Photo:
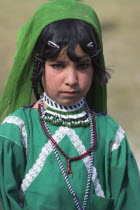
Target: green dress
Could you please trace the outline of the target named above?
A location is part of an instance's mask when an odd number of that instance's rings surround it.
[[[41,125],[37,109],[27,108],[20,108],[14,113],[6,118],[0,128],[0,204],[2,210],[76,210],[75,203],[62,174],[55,156],[52,146]],[[110,116],[97,113],[95,113],[96,128],[97,136],[97,144],[95,150],[92,181],[86,210],[140,210],[140,178],[136,162],[127,141],[126,136],[123,130]],[[90,147],[90,130],[89,126],[85,127],[73,127],[57,126],[49,123],[50,132],[53,137],[69,157],[74,157],[87,151]],[[84,197],[87,179],[90,155],[78,161],[72,162],[71,167],[73,174],[68,176],[71,184],[78,198],[80,205],[82,206]],[[59,152],[60,158],[64,166],[67,171],[67,161]]]

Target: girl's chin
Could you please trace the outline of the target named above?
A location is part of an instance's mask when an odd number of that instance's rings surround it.
[[[56,101],[57,103],[67,106],[74,105],[75,104],[80,100],[82,99],[77,100],[75,99],[66,99],[62,100]]]
[[[73,105],[77,103],[77,101],[67,101],[63,102],[57,102],[62,105],[67,106]]]
[[[66,93],[62,94],[61,93],[60,97],[56,96],[58,97],[51,97],[48,95],[52,100],[59,104],[67,106],[74,105],[75,104],[83,98],[84,97],[81,97],[77,94],[69,94],[69,95]]]

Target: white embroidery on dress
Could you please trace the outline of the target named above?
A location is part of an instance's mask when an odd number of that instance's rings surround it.
[[[40,152],[38,159],[37,158],[36,162],[28,172],[25,176],[25,177],[22,182],[20,191],[19,193],[21,199],[23,196],[23,194],[33,181],[38,175],[41,171],[49,154],[53,151],[53,148],[50,139],[41,150],[41,154]],[[64,127],[59,127],[59,131],[58,129],[52,137],[54,138],[57,143],[59,143],[66,134],[68,130],[68,128]]]
[[[23,200],[24,194],[27,189],[38,175],[41,171],[49,154],[53,151],[53,148],[50,139],[41,150],[41,153],[40,153],[38,158],[35,163],[25,176],[25,177],[22,182],[21,187],[19,192],[20,200]],[[56,130],[55,134],[52,136],[57,143],[58,143],[63,139],[65,135],[68,135],[71,141],[72,142],[79,153],[80,154],[86,152],[85,146],[83,145],[81,140],[80,140],[78,135],[76,134],[74,130],[66,127],[61,126],[58,130]],[[93,172],[92,179],[94,183],[95,189],[95,191],[98,196],[105,197],[104,194],[104,193],[101,188],[101,186],[97,177],[98,177],[97,171],[95,167],[93,167]],[[89,168],[90,156],[88,156],[83,159],[88,171]]]
[[[37,176],[39,174],[43,167],[45,163],[45,161],[47,157],[52,151],[53,150],[50,140],[49,142],[45,144],[45,145],[42,149],[40,154],[39,155],[38,159],[37,159],[35,164],[33,166],[28,172],[25,176],[25,177],[22,182],[21,189],[22,187],[23,192],[25,192],[25,191]]]
[[[2,123],[2,124],[6,123],[10,124],[14,124],[18,126],[20,130],[21,137],[24,148],[27,149],[27,134],[24,121],[18,117],[14,116],[10,116],[6,117]]]
[[[79,137],[75,132],[73,129],[69,129],[68,134],[69,137],[71,141],[77,150],[80,155],[86,152],[86,148],[85,147],[82,143],[82,142]],[[98,170],[94,167],[93,166],[93,171],[92,180],[94,183],[95,192],[98,196],[103,197],[105,197],[104,193],[99,182],[97,171]],[[83,157],[83,161],[87,169],[88,170],[89,170],[90,158],[90,157],[88,154],[84,159]]]
[[[125,133],[123,129],[120,127],[122,126],[120,126],[115,135],[115,139],[112,143],[111,146],[110,150],[111,148],[111,152],[112,152],[117,149],[118,149],[121,143],[124,138],[124,133]]]

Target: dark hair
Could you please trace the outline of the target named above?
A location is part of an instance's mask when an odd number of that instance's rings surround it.
[[[37,100],[40,96],[39,86],[42,90],[43,89],[41,81],[42,76],[44,72],[45,64],[45,62],[40,62],[40,60],[45,61],[48,59],[52,58],[57,57],[63,48],[67,46],[67,54],[70,59],[74,61],[80,61],[81,57],[78,57],[74,52],[76,45],[79,44],[83,51],[88,54],[91,57],[94,68],[95,73],[98,78],[99,79],[101,84],[105,84],[107,83],[110,76],[106,71],[106,69],[101,67],[99,63],[100,54],[102,50],[96,35],[91,26],[87,23],[83,21],[75,19],[67,19],[63,20],[60,20],[48,25],[42,32],[38,39],[37,43],[35,46],[35,57],[37,57],[34,61],[34,67],[32,79],[32,87],[34,91]],[[59,48],[55,48],[51,47],[47,44],[49,40],[50,40],[61,47]],[[88,47],[87,45],[91,42],[93,42],[93,47]]]

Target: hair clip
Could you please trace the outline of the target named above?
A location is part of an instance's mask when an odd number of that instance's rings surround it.
[[[90,56],[90,57],[94,57],[98,55],[101,51],[102,50],[98,50],[95,54]]]
[[[93,42],[91,42],[87,44],[87,47],[93,47]]]
[[[49,40],[48,43],[49,46],[51,47],[58,48],[59,50],[60,46],[59,46],[53,42]]]
[[[35,59],[39,61],[44,63],[45,61],[42,60],[36,56],[34,56]]]

